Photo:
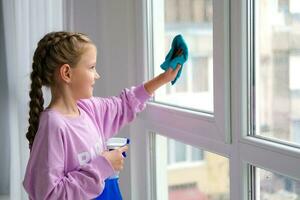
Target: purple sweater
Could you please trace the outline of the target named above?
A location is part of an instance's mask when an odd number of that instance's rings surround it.
[[[23,185],[28,194],[30,199],[44,200],[45,199],[92,199],[96,197],[103,191],[105,179],[115,173],[109,161],[99,154],[106,149],[105,141],[116,134],[118,130],[135,118],[136,114],[145,108],[145,102],[151,97],[146,91],[143,84],[138,86],[123,90],[119,97],[101,98],[97,97],[93,97],[89,99],[81,100],[77,103],[80,113],[80,117],[67,117],[51,109],[47,109],[41,113],[38,129],[27,166]]]

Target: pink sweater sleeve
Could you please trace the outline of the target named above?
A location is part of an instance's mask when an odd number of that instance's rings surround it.
[[[94,198],[101,193],[104,187],[104,180],[114,173],[112,166],[104,157],[98,156],[86,164],[68,172],[65,172],[65,162],[72,162],[72,160],[67,160],[65,156],[66,148],[64,139],[63,132],[51,124],[48,124],[39,128],[40,137],[36,136],[35,143],[33,147],[27,167],[23,185],[28,194],[30,199],[44,200],[47,199],[90,199]]]
[[[146,106],[145,102],[151,97],[145,89],[143,84],[129,89],[124,89],[119,96],[115,96],[107,98],[94,97],[88,100],[80,102],[84,104],[89,104],[89,109],[91,109],[94,113],[97,124],[99,125],[104,135],[106,140],[107,139],[113,136],[125,125],[130,122],[135,118],[137,113],[142,111]]]

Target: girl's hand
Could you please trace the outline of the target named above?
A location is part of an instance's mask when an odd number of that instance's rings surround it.
[[[180,70],[181,66],[182,65],[178,64],[175,70],[171,68],[171,67],[167,69],[164,73],[162,73],[156,77],[145,83],[144,86],[148,94],[152,95],[156,89],[157,89],[163,85],[170,82],[170,81],[174,80],[177,75],[178,71]]]
[[[110,151],[104,151],[101,155],[107,159],[111,164],[113,168],[115,171],[119,171],[123,170],[124,162],[124,158],[122,154],[122,153],[127,151],[128,150],[128,146],[124,146],[117,149]]]
[[[167,83],[174,80],[176,78],[177,74],[181,67],[180,63],[179,65],[178,63],[174,71],[173,67],[172,69],[171,67],[167,69],[164,73],[161,74],[166,83]]]
[[[152,95],[157,89],[163,85],[172,81],[176,78],[177,74],[179,71],[181,67],[181,64],[177,64],[176,68],[174,69],[170,67],[164,72],[145,83],[144,86],[148,94]],[[182,55],[183,51],[182,49],[178,49],[172,56],[172,58]]]
[[[179,65],[178,63],[175,69],[175,71],[173,68],[169,67],[162,75],[164,78],[166,82],[167,83],[174,80],[176,78],[177,74],[181,67],[180,63]],[[180,48],[176,50],[175,51],[173,55],[172,55],[171,59],[173,59],[178,56],[181,56],[183,54],[183,50]]]

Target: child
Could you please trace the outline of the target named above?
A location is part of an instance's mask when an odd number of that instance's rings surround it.
[[[123,169],[124,160],[122,153],[128,150],[127,146],[111,151],[106,151],[105,141],[116,134],[118,130],[135,118],[136,114],[145,108],[145,103],[152,95],[157,88],[171,81],[176,77],[181,65],[174,69],[170,68],[150,81],[132,88],[123,90],[120,96],[107,98],[93,97],[93,88],[95,81],[100,78],[95,68],[96,64],[97,50],[95,46],[87,36],[81,33],[61,32],[52,32],[44,36],[39,42],[33,57],[31,80],[29,126],[26,136],[29,141],[30,155],[23,184],[28,194],[30,199],[92,199],[98,196],[104,190],[104,179]],[[50,104],[44,110],[43,103],[42,85],[50,87],[52,96]]]

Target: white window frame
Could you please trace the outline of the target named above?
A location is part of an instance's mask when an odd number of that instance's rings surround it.
[[[226,157],[230,159],[230,200],[250,199],[248,184],[249,165],[253,165],[273,172],[282,174],[300,181],[300,150],[289,146],[248,136],[248,81],[248,75],[249,53],[247,49],[248,42],[247,35],[247,25],[248,21],[247,10],[249,5],[247,0],[230,0],[230,6],[228,0],[222,1],[214,0],[214,52],[214,57],[219,57],[214,62],[214,98],[216,103],[221,97],[220,104],[215,105],[216,118],[214,120],[208,116],[201,116],[196,113],[153,103],[148,103],[148,107],[141,116],[131,127],[131,137],[137,143],[131,145],[132,185],[132,199],[155,199],[155,192],[154,178],[152,172],[156,172],[153,163],[155,153],[153,149],[153,140],[148,133],[157,132],[163,135]],[[137,61],[137,83],[149,79],[146,75],[148,63],[148,47],[147,38],[150,25],[147,19],[147,12],[150,8],[147,0],[137,0],[136,5],[137,23],[136,27],[137,37],[136,55]],[[225,25],[229,23],[228,17],[230,16],[230,35],[224,34],[228,31]],[[222,44],[222,48],[216,48],[215,43]],[[229,63],[230,57],[230,66],[223,67],[223,63]],[[229,45],[230,40],[230,51],[223,52]],[[215,87],[224,84],[221,88]],[[218,21],[218,16],[222,18]],[[174,121],[179,122],[174,125]]]
[[[204,137],[222,142],[230,143],[230,118],[229,113],[230,103],[229,64],[229,23],[228,19],[229,13],[229,1],[214,1],[213,6],[214,11],[213,38],[215,38],[213,45],[213,72],[214,114],[208,114],[192,111],[188,111],[185,109],[176,108],[164,105],[154,102],[149,103],[147,111],[143,113],[143,119],[146,120],[159,122],[165,124],[170,124],[169,118],[175,114],[179,121],[188,119],[188,123],[181,124],[179,123],[174,124],[178,129],[187,130],[191,135],[195,135],[197,137]],[[147,36],[144,41],[150,47],[145,49],[146,53],[145,61],[147,64],[142,66],[148,66],[150,67],[143,72],[151,71],[152,67],[160,65],[159,61],[156,63],[153,62],[153,57],[161,57],[164,53],[163,49],[157,49],[153,50],[152,46],[158,46],[162,43],[161,38],[156,37],[156,32],[163,36],[164,30],[163,18],[164,10],[163,1],[155,0],[147,0],[148,12],[159,17],[153,17],[154,21],[152,23],[151,18],[147,18],[148,25],[147,30]],[[139,77],[144,77],[141,73]],[[159,118],[153,116],[161,116]],[[149,75],[147,79],[151,78]]]
[[[154,149],[152,145],[152,139],[149,133],[157,132],[167,137],[175,139],[211,152],[214,152],[226,157],[230,157],[230,145],[231,141],[230,130],[230,118],[229,113],[230,109],[229,54],[229,0],[224,1],[213,1],[214,13],[213,36],[215,39],[213,45],[214,64],[213,67],[214,72],[213,76],[214,84],[214,115],[206,114],[201,113],[168,106],[153,102],[149,102],[146,109],[134,123],[131,127],[131,137],[136,143],[131,145],[132,155],[132,182],[136,187],[132,189],[132,199],[156,199],[154,185],[155,180],[150,177],[155,167],[151,161],[151,157],[155,152],[149,152],[148,149]],[[148,19],[147,13],[153,14],[151,1],[144,0],[136,2],[137,26],[137,50],[136,54],[137,62],[137,66],[143,66],[137,70],[137,83],[150,79],[146,75],[149,70],[147,66],[153,66],[152,60],[153,52],[147,50],[152,48],[152,43],[147,42],[149,37],[152,38],[152,33],[151,14]],[[155,15],[162,15],[164,10],[163,5],[155,6]],[[152,27],[156,30],[163,30],[159,21],[155,21],[158,26]],[[164,1],[158,1],[154,0],[153,3],[161,3]],[[142,146],[146,149],[137,148]],[[153,41],[157,43],[161,41]]]
[[[236,56],[237,65],[233,64],[234,69],[231,71],[237,73],[232,75],[232,80],[237,82],[239,87],[236,91],[240,91],[240,94],[234,95],[237,103],[239,103],[239,107],[235,109],[240,109],[240,112],[237,116],[237,125],[240,128],[232,131],[237,133],[239,148],[239,152],[241,157],[241,161],[244,166],[251,165],[256,166],[275,173],[278,173],[296,180],[300,180],[299,163],[300,165],[300,149],[288,145],[265,140],[257,136],[250,136],[250,130],[248,122],[249,120],[247,112],[248,98],[249,94],[247,94],[248,84],[242,80],[247,80],[249,74],[247,66],[253,64],[250,59],[252,52],[251,51],[247,52],[247,34],[251,34],[247,29],[247,23],[251,22],[247,15],[247,8],[252,6],[250,1],[244,0],[234,9],[238,11],[235,16],[241,16],[232,19],[232,25],[239,25],[235,28],[242,31],[232,31],[232,37],[238,39],[236,43],[232,42],[232,49],[236,48],[241,51],[234,53]],[[245,175],[243,181],[247,180]],[[247,193],[247,189],[244,192],[245,195]],[[238,66],[244,66],[239,69]],[[245,33],[240,35],[239,32]]]

